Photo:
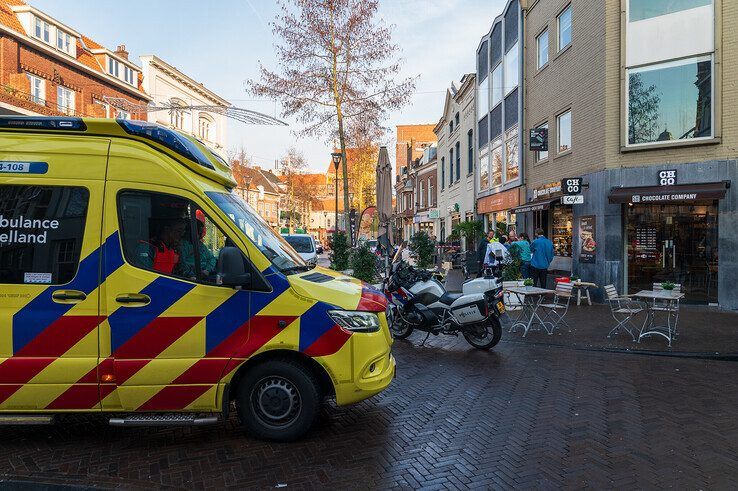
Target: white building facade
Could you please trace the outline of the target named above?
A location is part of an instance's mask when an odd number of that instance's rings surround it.
[[[204,142],[216,150],[224,151],[227,147],[226,117],[223,113],[231,104],[226,100],[166,62],[154,55],[141,56],[144,90],[151,95],[156,106],[172,106],[170,110],[149,111],[149,120],[190,134]]]
[[[440,241],[444,242],[458,222],[475,220],[475,182],[476,156],[477,152],[475,135],[476,119],[475,111],[476,103],[475,74],[467,74],[462,77],[459,87],[454,84],[447,90],[443,115],[434,129],[438,140],[437,174],[438,192],[438,236]]]

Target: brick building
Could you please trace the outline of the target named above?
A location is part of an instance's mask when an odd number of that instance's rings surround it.
[[[395,167],[396,175],[400,175],[402,167],[407,167],[413,161],[422,157],[424,148],[438,142],[434,130],[434,124],[415,124],[413,125],[396,125],[396,162]]]
[[[738,65],[732,62],[738,53],[738,3],[724,0],[698,0],[687,2],[644,0],[593,2],[586,0],[543,0],[529,3],[524,10],[525,26],[525,155],[526,204],[516,209],[519,229],[543,228],[554,242],[557,256],[553,269],[573,272],[600,285],[612,283],[625,293],[650,288],[654,282],[669,281],[681,284],[688,302],[718,304],[721,308],[738,309],[738,295],[732,286],[738,279],[738,256],[732,253],[738,240],[738,190],[729,184],[737,181],[738,113],[733,102],[738,94]],[[583,178],[582,204],[564,205],[561,199],[568,178]],[[547,151],[529,151],[528,130],[547,128]]]
[[[147,119],[146,113],[140,110],[152,99],[143,91],[141,68],[129,60],[125,45],[120,45],[113,51],[97,43],[81,33],[20,0],[0,0],[0,85],[0,114],[57,115],[74,115],[92,117],[114,117]]]

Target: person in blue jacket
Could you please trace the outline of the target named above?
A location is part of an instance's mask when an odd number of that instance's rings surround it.
[[[539,228],[535,230],[536,239],[530,244],[531,255],[530,268],[532,280],[542,288],[546,288],[548,270],[549,266],[553,259],[553,244],[544,234],[543,229]]]

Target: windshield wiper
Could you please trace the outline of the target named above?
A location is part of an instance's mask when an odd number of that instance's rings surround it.
[[[281,270],[283,274],[287,275],[302,272],[308,271],[312,269],[312,267],[308,265],[295,265]]]

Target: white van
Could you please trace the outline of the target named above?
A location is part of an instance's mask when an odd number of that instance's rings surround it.
[[[289,243],[305,262],[311,265],[317,265],[317,252],[314,238],[308,234],[283,234],[283,238]]]

